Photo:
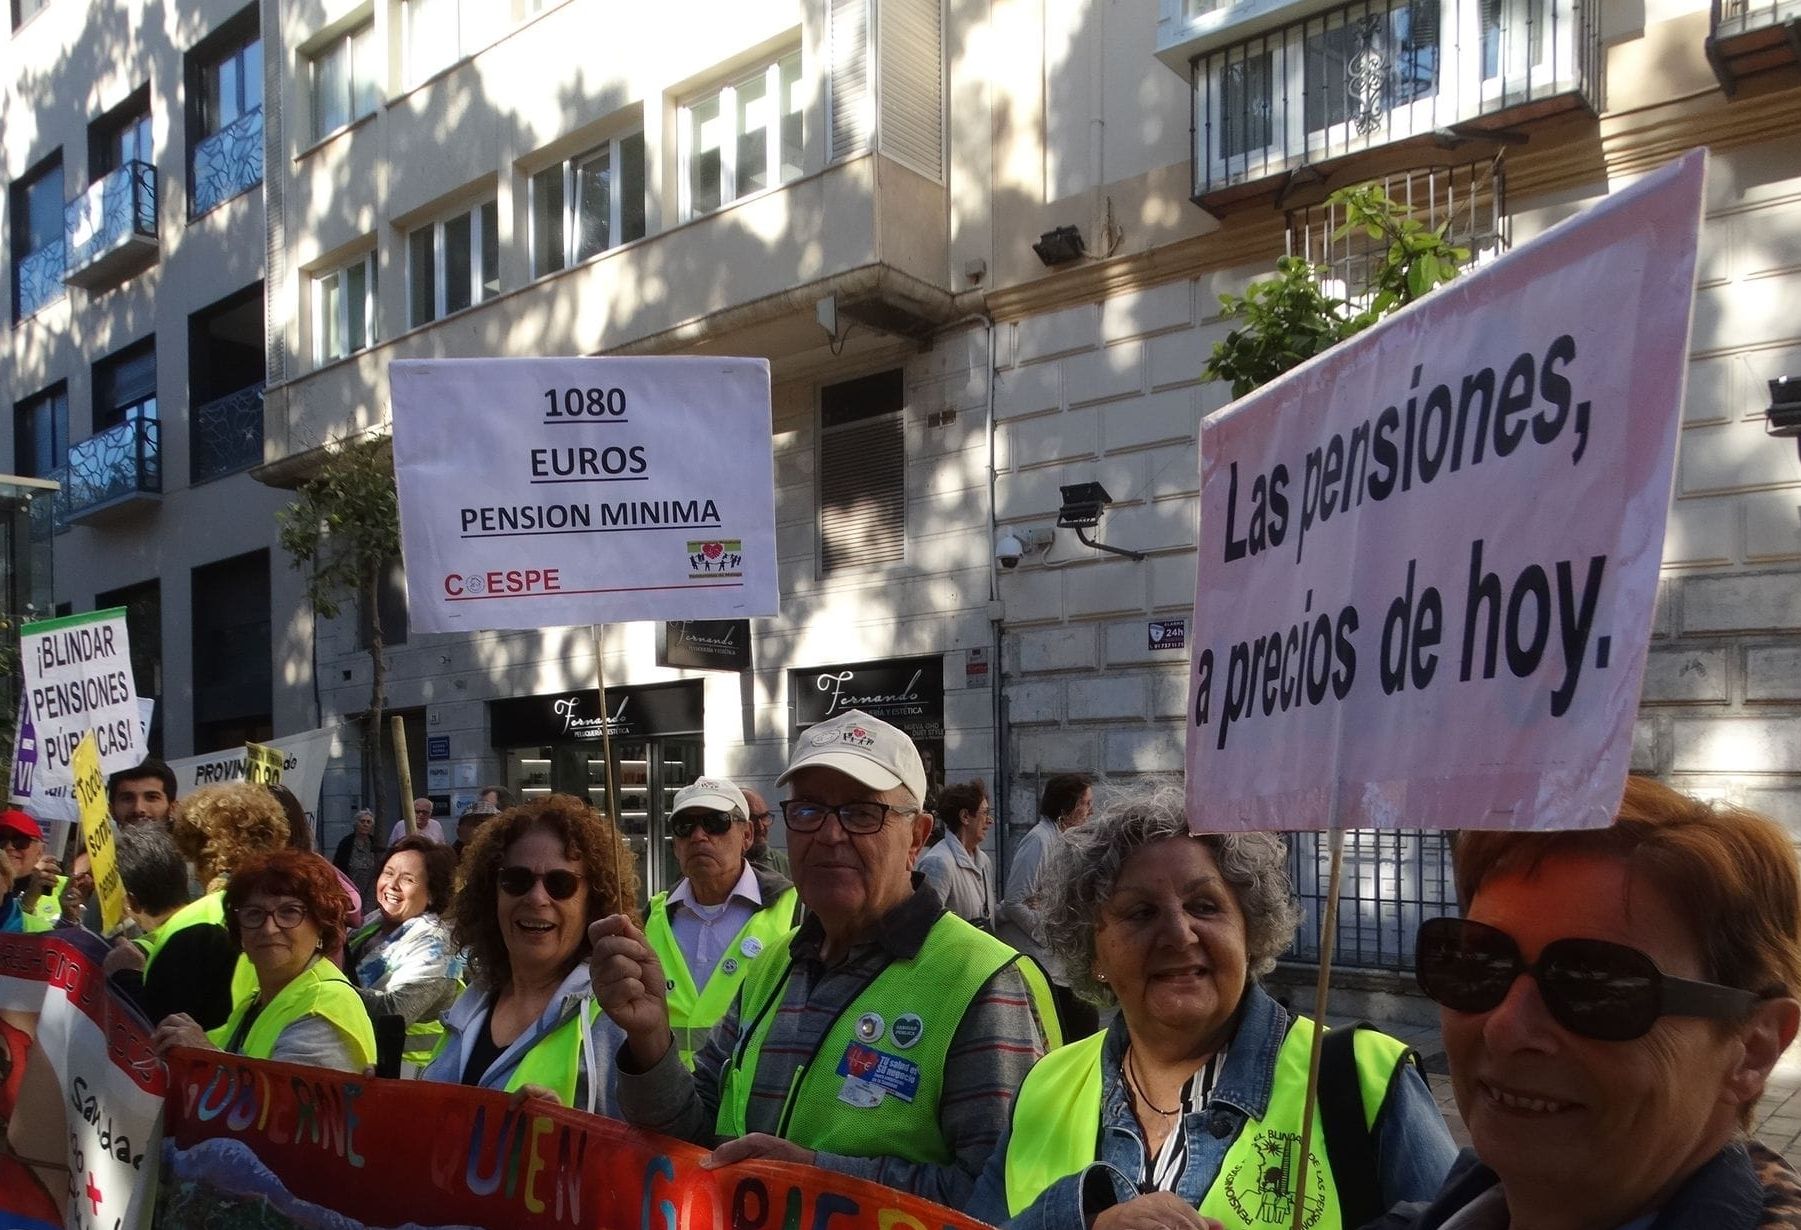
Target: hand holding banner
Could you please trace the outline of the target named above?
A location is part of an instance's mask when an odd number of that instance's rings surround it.
[[[1248,396],[1203,424],[1200,541],[1187,764],[1190,818],[1202,830],[1392,827],[1588,827],[1610,822],[1625,778],[1659,572],[1686,364],[1705,158],[1699,150]]]

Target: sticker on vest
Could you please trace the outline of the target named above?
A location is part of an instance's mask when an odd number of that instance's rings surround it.
[[[917,1043],[923,1034],[923,1022],[920,1016],[914,1013],[906,1013],[897,1017],[891,1028],[890,1035],[895,1045],[901,1049],[909,1049]]]
[[[676,981],[672,978],[666,979],[666,991],[673,992],[676,987]]]
[[[883,1016],[873,1012],[869,1012],[862,1015],[856,1023],[856,1036],[863,1043],[875,1043],[882,1039],[886,1027]]]
[[[1243,1157],[1223,1175],[1224,1194],[1231,1211],[1244,1227],[1287,1226],[1294,1224],[1296,1171],[1298,1167],[1299,1138],[1296,1133],[1268,1129],[1255,1132]],[[1319,1223],[1328,1203],[1319,1157],[1310,1149],[1307,1156],[1307,1188],[1300,1225],[1305,1230]]]
[[[727,957],[721,964],[720,968],[722,973],[729,977],[735,974],[739,968],[738,963],[735,958]]]
[[[741,942],[740,949],[743,956],[750,959],[756,958],[763,950],[764,945],[760,938],[753,936],[748,936]]]
[[[887,1053],[853,1041],[847,1048],[837,1068],[838,1074],[859,1080],[911,1104],[917,1093],[920,1081],[920,1066],[904,1057]]]
[[[870,1109],[879,1106],[885,1097],[884,1090],[856,1076],[847,1076],[837,1096],[840,1101],[857,1108]]]

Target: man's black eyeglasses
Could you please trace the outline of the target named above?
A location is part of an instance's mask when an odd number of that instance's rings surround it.
[[[672,833],[679,838],[689,838],[698,826],[711,836],[721,836],[728,832],[737,818],[734,812],[691,808],[678,813],[671,821]]]
[[[15,851],[24,851],[37,840],[23,833],[7,833],[0,836],[0,844]]]
[[[553,900],[563,901],[573,897],[580,887],[582,878],[579,874],[565,869],[555,869],[541,873],[522,866],[508,866],[500,869],[497,878],[499,889],[510,897],[523,897],[530,893],[534,885],[542,880],[547,895]]]
[[[780,803],[786,826],[792,832],[810,833],[820,829],[828,816],[835,815],[846,834],[865,835],[876,833],[883,827],[890,813],[906,816],[918,813],[918,807],[898,807],[876,802],[855,802],[832,806],[801,800],[787,800]]]
[[[1662,1015],[1734,1019],[1748,1012],[1761,998],[1752,991],[1664,975],[1649,955],[1627,945],[1586,938],[1564,938],[1545,944],[1535,962],[1526,964],[1514,938],[1497,928],[1467,919],[1440,917],[1421,923],[1416,943],[1416,974],[1419,985],[1430,998],[1454,1011],[1476,1013],[1494,1010],[1505,1000],[1515,980],[1523,974],[1532,978],[1551,1017],[1575,1035],[1599,1040],[1626,1041],[1644,1036]]]

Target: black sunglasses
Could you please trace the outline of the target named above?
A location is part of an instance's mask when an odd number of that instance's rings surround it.
[[[1573,1034],[1597,1040],[1626,1041],[1644,1036],[1661,1015],[1733,1019],[1749,1011],[1761,998],[1752,991],[1664,975],[1646,953],[1622,944],[1586,938],[1563,938],[1545,944],[1535,962],[1526,964],[1513,937],[1495,927],[1465,919],[1442,917],[1425,920],[1419,928],[1416,947],[1416,975],[1419,986],[1431,999],[1455,1011],[1473,1013],[1492,1011],[1504,1001],[1516,979],[1523,974],[1531,976],[1551,1017]]]
[[[30,847],[37,839],[21,833],[8,833],[0,836],[0,844],[13,850],[22,851]]]
[[[671,821],[672,833],[679,838],[686,838],[692,835],[697,826],[711,836],[722,836],[730,830],[737,817],[733,812],[692,808],[677,814]]]
[[[508,866],[500,869],[496,880],[500,890],[511,897],[522,897],[530,893],[534,885],[541,880],[547,895],[553,900],[564,901],[574,896],[581,886],[582,878],[579,874],[565,869],[555,869],[541,873],[522,866]]]

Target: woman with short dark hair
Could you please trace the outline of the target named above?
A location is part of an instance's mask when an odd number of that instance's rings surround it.
[[[450,905],[456,860],[452,850],[421,835],[404,838],[388,850],[375,883],[376,917],[352,935],[348,948],[348,966],[371,1017],[400,1015],[407,1029],[402,1060],[423,1069],[444,1034],[439,1018],[464,989],[460,977],[463,961],[441,916]]]
[[[313,853],[285,849],[241,863],[225,890],[224,907],[232,938],[256,972],[256,990],[237,1000],[226,1023],[208,1032],[183,1013],[164,1018],[153,1037],[159,1054],[177,1046],[224,1050],[233,1054],[359,1072],[375,1061],[373,1025],[354,987],[324,954],[342,943],[346,898],[332,864]]]

